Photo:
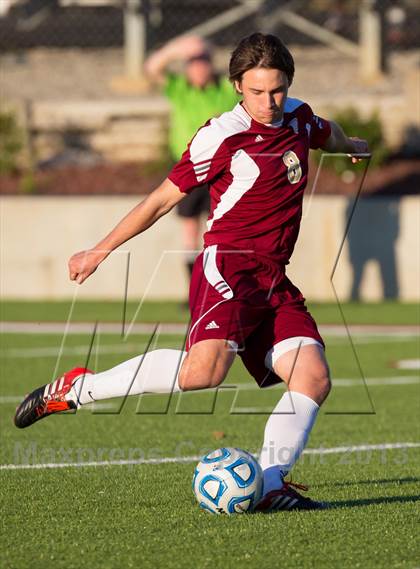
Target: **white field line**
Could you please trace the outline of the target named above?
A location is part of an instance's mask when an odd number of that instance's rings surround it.
[[[416,385],[420,383],[420,377],[414,377],[396,376],[398,377],[378,378],[370,378],[366,379],[366,384],[370,386]],[[263,390],[255,383],[248,383],[230,384],[228,383],[220,386],[219,391],[227,391],[231,392],[235,388],[240,391],[250,391],[257,390],[261,391],[274,390],[280,388],[284,389],[284,384],[280,384],[268,387]],[[336,379],[332,381],[334,387],[363,387],[363,379],[349,378],[343,378],[341,379]],[[88,410],[92,409],[94,405],[94,409],[110,409],[116,406],[112,403],[105,403],[95,402],[95,404],[90,404],[83,406],[79,409]],[[23,396],[15,395],[9,395],[7,396],[0,396],[0,404],[19,403],[23,400]],[[193,396],[204,392],[203,390],[197,391],[185,392],[183,395]],[[217,389],[209,389],[206,391],[214,391]],[[148,396],[158,394],[148,393]],[[252,410],[262,410],[256,408]]]
[[[419,335],[420,331],[419,327],[415,325],[349,325],[349,330],[352,336],[372,336],[387,337],[391,336],[396,337],[415,337]],[[39,323],[31,322],[12,322],[2,321],[0,324],[0,333],[55,334],[63,334],[67,323],[61,322],[43,322]],[[187,330],[187,324],[181,323],[159,323],[159,332],[162,334],[185,334]],[[348,333],[344,325],[320,325],[320,332],[326,336],[341,337],[346,337]],[[91,334],[96,324],[88,322],[81,323],[70,323],[67,334]],[[153,332],[155,328],[155,324],[149,323],[135,323],[130,328],[130,334],[149,334]],[[102,334],[121,334],[122,328],[121,324],[117,323],[99,323],[99,329]]]
[[[58,357],[61,349],[57,346],[51,346],[49,347],[27,348],[19,348],[7,349],[0,352],[0,357],[9,358],[21,358]],[[103,345],[99,347],[98,352],[103,355],[112,354],[122,354],[135,352],[141,354],[141,350],[145,348],[146,344],[128,344],[122,343],[118,344]],[[81,345],[63,348],[61,352],[61,356],[76,355],[86,356],[89,350],[89,344]]]
[[[420,370],[420,359],[403,359],[405,360],[400,360],[397,362],[395,367],[398,369],[409,370]]]
[[[176,463],[174,464],[195,462],[203,458],[197,454],[196,456],[178,457],[169,457],[150,459],[117,460],[113,461],[92,461],[69,463],[46,463],[24,464],[6,464],[0,465],[0,470],[22,470],[43,469],[66,468],[110,466],[140,465],[147,464],[159,465],[161,464]],[[392,450],[410,448],[420,448],[420,442],[398,442],[400,443],[365,444],[354,446],[346,446],[326,448],[323,447],[315,449],[304,449],[303,454],[317,455],[338,454],[344,454],[356,452],[366,452],[378,450]]]
[[[420,378],[417,376],[393,376],[395,377],[381,378],[367,378],[365,383],[369,386],[403,385],[416,384],[420,384]],[[333,387],[345,387],[362,386],[364,381],[361,378],[357,379],[351,378],[347,379],[343,378],[341,379],[337,379],[332,381]]]
[[[0,324],[0,333],[48,334],[64,334],[66,323],[62,322],[12,322],[2,321]],[[72,322],[65,334],[91,334],[95,326],[94,322]],[[159,326],[159,333],[164,334],[185,334],[187,329],[187,324],[183,323],[161,323]],[[121,335],[122,329],[122,324],[118,323],[111,323],[98,323],[98,329],[101,334],[117,334]],[[156,324],[148,323],[137,323],[132,326],[130,330],[130,334],[150,334],[155,331]]]
[[[393,376],[381,378],[382,377],[367,378],[365,383],[369,386],[405,385],[420,384],[420,376]],[[263,391],[274,390],[280,388],[285,388],[285,384],[282,383],[261,389],[257,383],[252,382],[243,383],[233,384],[229,383],[223,384],[218,388],[221,392],[224,388],[228,388],[232,391],[235,386],[238,390],[249,391],[256,390]],[[332,383],[334,387],[362,387],[364,383],[362,378],[341,378],[339,379],[333,379]],[[183,394],[194,395],[202,392],[203,391],[190,391]],[[211,389],[209,391],[213,391],[216,389]]]
[[[418,337],[414,334],[395,335],[394,333],[385,335],[372,335],[353,333],[350,335],[356,345],[364,344],[385,343],[391,343],[407,341],[412,341]],[[327,344],[327,347],[333,345],[349,344],[348,335],[339,335],[333,336],[324,333],[323,337]]]

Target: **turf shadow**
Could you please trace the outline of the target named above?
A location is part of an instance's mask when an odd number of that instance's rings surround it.
[[[401,484],[406,483],[416,483],[420,482],[420,478],[416,477],[406,477],[404,478],[375,479],[362,480],[354,481],[331,482],[327,483],[317,484],[317,487],[323,487],[327,486],[341,487],[354,486],[372,484],[388,484],[397,483]]]
[[[349,508],[390,503],[388,504],[400,502],[399,503],[415,502],[420,501],[420,495],[413,495],[409,496],[399,496],[383,497],[363,499],[350,500],[338,501],[329,502],[329,506],[328,509],[334,509]]]

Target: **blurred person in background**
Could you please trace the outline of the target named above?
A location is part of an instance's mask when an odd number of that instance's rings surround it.
[[[196,36],[183,36],[171,41],[149,57],[145,63],[146,74],[152,82],[161,86],[171,105],[171,114],[169,132],[169,152],[173,161],[178,163],[188,143],[207,120],[231,109],[239,99],[228,79],[217,74],[213,62],[210,46],[202,39]],[[209,189],[207,184],[198,188],[179,204],[177,212],[181,219],[183,244],[186,252],[185,263],[190,277],[198,249],[201,249],[201,214],[208,214],[210,207]],[[175,61],[184,63],[183,73],[174,73],[168,69]]]

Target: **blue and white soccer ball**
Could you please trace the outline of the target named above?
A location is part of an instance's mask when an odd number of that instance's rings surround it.
[[[262,468],[251,454],[239,448],[220,448],[205,455],[198,464],[194,472],[192,487],[201,508],[212,513],[221,514],[243,513],[252,511],[261,497],[263,482]]]

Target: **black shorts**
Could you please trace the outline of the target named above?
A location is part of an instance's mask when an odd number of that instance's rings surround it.
[[[197,217],[204,213],[208,213],[210,209],[210,200],[209,187],[207,184],[202,186],[197,187],[180,202],[177,207],[177,212],[180,217],[191,218]]]

